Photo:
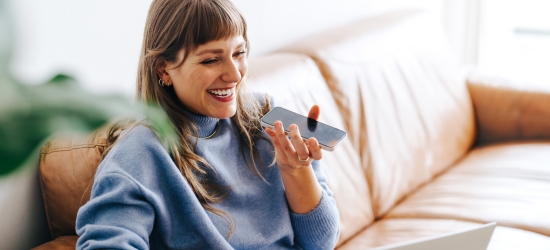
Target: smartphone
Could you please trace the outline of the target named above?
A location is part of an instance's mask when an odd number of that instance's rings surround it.
[[[289,127],[292,123],[298,126],[301,137],[306,140],[312,137],[315,137],[323,150],[333,151],[348,134],[344,131],[333,127],[288,110],[281,107],[275,107],[261,118],[261,123],[264,128],[269,127],[274,128],[274,122],[278,120],[282,122],[284,129],[287,134],[290,132]]]

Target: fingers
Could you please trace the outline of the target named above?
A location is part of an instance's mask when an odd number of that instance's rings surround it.
[[[290,164],[292,158],[296,158],[296,152],[293,146],[287,137],[287,136],[280,121],[276,121],[274,124],[274,128],[266,128],[265,132],[266,131],[271,138],[274,144],[275,148],[277,152],[277,161],[281,164]]]
[[[298,125],[293,124],[289,126],[290,133],[289,131],[290,140],[284,130],[283,125],[279,120],[274,123],[274,129],[270,128],[266,128],[266,133],[272,138],[276,151],[278,152],[277,157],[277,162],[280,164],[285,164],[294,167],[310,166],[312,160],[320,160],[322,156],[320,150],[319,144],[315,138],[311,138],[306,141],[300,136]]]
[[[320,107],[317,105],[313,105],[310,110],[308,116],[308,118],[315,119],[313,120],[318,120],[320,113]]]
[[[290,130],[290,134],[292,145],[293,145],[299,160],[302,165],[304,161],[309,164],[310,153],[303,139],[300,135],[298,128],[298,126],[294,124],[293,124],[289,126]]]
[[[292,162],[292,159],[295,157],[296,153],[294,147],[287,137],[287,136],[284,130],[282,122],[278,121],[277,120],[274,124],[275,128],[276,136],[283,152],[287,157],[290,162]]]
[[[281,146],[277,137],[276,133],[272,128],[268,127],[265,130],[266,132],[271,138],[273,142],[274,146],[277,151],[281,148]]]
[[[314,160],[321,160],[322,158],[322,153],[321,148],[318,142],[315,138],[309,138],[307,142],[307,146],[311,156]]]

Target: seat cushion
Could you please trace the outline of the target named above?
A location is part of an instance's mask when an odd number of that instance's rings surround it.
[[[388,211],[398,200],[448,167],[467,152],[475,139],[475,124],[472,104],[464,77],[459,74],[459,68],[451,53],[442,29],[436,25],[438,19],[422,12],[405,10],[387,13],[339,29],[331,30],[291,45],[283,50],[304,53],[316,60],[334,96],[345,121],[352,143],[359,152],[362,166],[370,184],[375,215],[379,217]]]
[[[75,226],[78,209],[90,199],[91,188],[93,184],[93,179],[101,158],[107,139],[107,126],[91,134],[84,135],[80,134],[67,134],[57,136],[48,142],[41,150],[41,156],[39,164],[39,175],[43,198],[50,231],[54,239],[60,236],[71,235],[76,235]]]
[[[487,146],[475,149],[456,165],[430,183],[413,193],[387,214],[386,218],[440,218],[464,220],[482,223],[496,221],[498,225],[522,229],[550,236],[550,142],[526,142]]]
[[[322,110],[318,121],[343,129],[344,123],[330,92],[315,62],[306,56],[292,53],[276,53],[274,54],[251,60],[249,71],[249,84],[253,91],[267,93],[274,97],[277,106],[281,106],[301,114],[307,115],[312,105],[318,104]],[[328,184],[332,191],[340,212],[341,232],[339,242],[343,241],[374,221],[371,204],[368,184],[359,163],[359,156],[347,137],[333,152],[323,151],[323,158],[321,163],[326,174]]]
[[[481,225],[481,223],[470,222],[447,219],[384,219],[377,222],[336,249],[341,250],[350,250],[371,248],[428,237],[464,230]],[[493,234],[489,243],[488,250],[502,250],[508,249],[512,250],[519,249],[550,249],[550,237],[531,232],[513,228],[497,226]]]

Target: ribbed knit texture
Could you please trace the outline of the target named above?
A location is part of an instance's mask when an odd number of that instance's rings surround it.
[[[312,165],[323,191],[322,199],[317,208],[306,214],[295,214],[289,210],[280,174],[277,165],[262,169],[267,183],[250,171],[244,161],[238,136],[229,119],[220,120],[204,116],[188,112],[188,116],[198,125],[200,137],[207,137],[217,130],[211,139],[199,139],[195,152],[206,160],[216,171],[210,174],[210,181],[231,188],[231,192],[219,203],[212,206],[231,214],[236,226],[232,236],[228,239],[229,227],[224,219],[203,209],[188,184],[160,142],[151,130],[143,125],[123,133],[123,138],[112,149],[97,170],[90,201],[79,209],[76,227],[79,237],[77,249],[115,248],[119,249],[331,249],[335,246],[339,232],[339,215],[331,193],[326,184],[326,179],[318,163],[314,161]],[[273,160],[274,150],[268,142],[261,140],[257,143],[263,161],[269,164]]]

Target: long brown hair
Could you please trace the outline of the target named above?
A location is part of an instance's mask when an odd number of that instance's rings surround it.
[[[158,85],[159,77],[157,73],[157,67],[166,62],[176,62],[179,50],[192,51],[199,46],[208,42],[240,35],[245,39],[248,52],[249,47],[246,22],[242,15],[230,0],[154,0],[149,9],[140,56],[137,80],[137,97],[142,101],[160,106],[167,114],[171,120],[177,133],[178,143],[169,146],[170,154],[180,171],[191,187],[203,208],[224,218],[229,224],[231,234],[234,230],[234,223],[231,216],[225,212],[215,208],[210,205],[217,203],[229,192],[229,188],[221,188],[207,181],[208,169],[214,170],[205,160],[194,152],[198,139],[198,129],[184,114],[184,108],[172,87]],[[267,138],[261,134],[260,117],[270,109],[270,103],[268,98],[264,97],[261,103],[247,90],[245,80],[241,80],[237,92],[237,108],[236,113],[231,120],[240,137],[243,157],[250,171],[266,181],[262,174],[264,168],[273,163],[265,164],[260,157],[255,142]],[[113,130],[108,141],[115,143],[115,130]],[[186,56],[177,64],[181,66]],[[245,157],[248,153],[252,157]]]

